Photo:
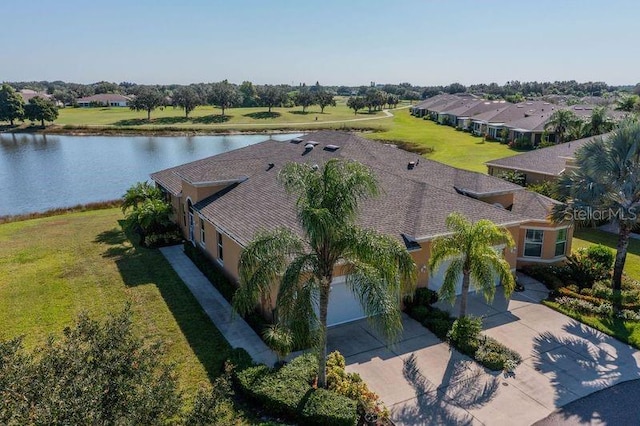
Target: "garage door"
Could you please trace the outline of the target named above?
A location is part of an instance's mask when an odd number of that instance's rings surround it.
[[[332,326],[364,318],[365,314],[358,300],[347,286],[344,277],[337,277],[332,284],[327,315],[327,325]]]

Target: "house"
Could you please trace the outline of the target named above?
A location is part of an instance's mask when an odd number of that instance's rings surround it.
[[[270,140],[154,173],[151,177],[173,205],[176,221],[187,239],[197,246],[232,279],[238,280],[238,262],[241,251],[254,237],[258,231],[286,227],[300,233],[301,229],[296,218],[295,201],[277,181],[277,175],[284,164],[294,161],[320,165],[333,158],[358,161],[371,168],[379,182],[382,194],[377,198],[365,200],[361,206],[359,225],[391,236],[406,245],[417,265],[418,285],[436,290],[442,285],[446,264],[432,275],[427,271],[432,240],[448,233],[445,222],[451,212],[459,212],[473,221],[488,219],[508,230],[517,244],[512,251],[498,246],[513,269],[526,264],[562,262],[570,251],[572,230],[569,224],[552,223],[547,218],[555,201],[495,177],[451,167],[402,150],[392,145],[371,141],[350,133],[321,131],[283,142]],[[360,305],[346,286],[342,269],[336,268],[329,307],[328,324],[334,325],[364,317]],[[272,308],[264,306],[266,314]]]
[[[554,181],[566,170],[573,167],[576,151],[594,138],[590,137],[548,147],[538,149],[513,156],[494,160],[486,162],[489,175],[494,176],[498,176],[502,173],[510,171],[516,171],[522,173],[525,177],[525,184],[532,184],[548,181]]]
[[[76,103],[81,107],[103,106],[112,107],[127,107],[132,99],[131,97],[119,94],[111,93],[107,93],[103,94],[97,94],[92,96],[80,98],[76,99]]]

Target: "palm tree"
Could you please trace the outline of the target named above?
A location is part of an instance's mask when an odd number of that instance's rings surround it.
[[[562,176],[558,183],[558,192],[567,199],[566,204],[557,206],[552,214],[556,220],[570,219],[578,221],[587,220],[594,217],[593,212],[597,210],[599,217],[605,214],[619,223],[617,250],[612,279],[612,289],[617,295],[621,290],[622,274],[625,263],[631,229],[638,221],[638,209],[640,205],[640,123],[628,121],[623,123],[606,139],[596,138],[583,146],[576,154],[576,168]],[[615,296],[615,308],[620,309],[620,298]]]
[[[446,260],[451,262],[445,273],[444,281],[440,291],[440,296],[454,304],[456,297],[456,286],[462,275],[462,291],[460,295],[460,307],[459,316],[463,317],[466,313],[468,292],[471,285],[482,291],[487,301],[491,301],[495,293],[495,278],[499,277],[504,288],[505,297],[509,297],[515,286],[515,281],[509,265],[503,257],[493,246],[504,245],[508,248],[514,247],[514,242],[509,232],[488,220],[481,220],[473,224],[459,213],[452,213],[447,217],[446,224],[452,235],[438,238],[433,241],[429,265],[432,275]]]
[[[633,111],[635,106],[639,99],[638,95],[624,95],[616,101],[616,110],[624,111],[629,112]]]
[[[355,224],[361,200],[378,194],[378,186],[375,177],[367,167],[359,163],[330,160],[321,168],[299,163],[289,163],[279,172],[279,180],[288,192],[298,196],[296,205],[297,217],[303,233],[303,239],[289,229],[281,228],[271,232],[261,232],[242,251],[239,262],[240,285],[234,298],[234,306],[242,314],[252,311],[262,297],[269,304],[273,284],[278,282],[275,316],[278,323],[291,331],[297,343],[312,339],[318,350],[318,386],[326,387],[327,315],[330,292],[336,266],[343,268],[347,284],[359,301],[372,324],[392,342],[402,330],[400,307],[401,296],[412,290],[416,279],[415,265],[410,254],[399,241],[371,230],[365,230]],[[310,332],[318,334],[311,338]]]
[[[572,130],[580,120],[573,111],[564,109],[559,109],[550,116],[549,120],[545,125],[545,130],[551,130],[556,136],[556,143],[564,143]]]
[[[129,208],[137,209],[140,204],[149,199],[162,199],[162,194],[159,189],[148,182],[138,182],[127,190],[123,197],[122,205],[121,207],[124,214]]]
[[[587,136],[594,136],[606,133],[611,131],[615,123],[607,116],[607,109],[603,106],[598,106],[600,107],[595,107],[592,111],[591,117],[586,125],[586,130],[585,132]]]

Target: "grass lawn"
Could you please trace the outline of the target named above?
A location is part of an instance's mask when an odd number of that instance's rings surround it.
[[[256,130],[287,127],[301,127],[305,128],[324,127],[339,128],[346,125],[350,127],[379,129],[390,123],[391,119],[383,119],[387,116],[381,111],[370,113],[363,109],[356,115],[346,105],[346,98],[338,98],[336,107],[327,106],[322,114],[318,106],[311,106],[303,113],[301,107],[285,108],[272,108],[271,114],[266,107],[250,108],[234,108],[225,110],[225,116],[221,115],[222,110],[209,106],[200,106],[190,113],[189,119],[185,117],[183,109],[170,107],[154,110],[151,114],[152,121],[148,123],[146,111],[137,112],[123,107],[105,108],[64,108],[59,110],[59,116],[55,123],[56,125],[79,126],[101,126],[151,129],[161,127],[174,127],[182,129],[203,130]],[[382,120],[366,120],[349,122],[348,120],[378,118]]]
[[[517,154],[518,152],[497,142],[482,142],[482,138],[457,130],[449,126],[436,124],[435,122],[411,116],[408,109],[394,110],[393,122],[389,130],[367,134],[366,136],[372,139],[385,140],[400,140],[427,146],[434,149],[433,153],[425,155],[426,157],[455,167],[486,173],[487,169],[483,162]]]
[[[7,339],[19,335],[25,335],[25,345],[29,348],[44,342],[46,336],[52,333],[59,335],[64,327],[71,324],[79,312],[86,311],[94,318],[103,318],[112,312],[122,310],[127,300],[131,302],[137,331],[148,341],[159,339],[165,343],[166,359],[176,363],[181,387],[189,396],[202,384],[206,384],[219,375],[230,346],[203,312],[195,299],[164,258],[159,251],[133,247],[126,239],[117,222],[122,216],[118,208],[69,214],[0,225],[0,339]]]
[[[579,248],[586,247],[597,244],[602,244],[615,251],[617,243],[617,234],[613,234],[596,229],[587,228],[577,230],[574,235],[572,249],[575,250]],[[630,239],[624,270],[625,274],[634,279],[640,281],[640,240]]]
[[[603,318],[581,314],[565,309],[554,302],[545,301],[546,305],[562,313],[616,338],[633,346],[640,349],[640,322],[634,321],[626,321],[616,318]],[[586,247],[597,244],[602,244],[610,248],[615,251],[617,240],[617,235],[590,228],[586,228],[577,230],[574,235],[572,249],[575,250],[579,248]],[[624,270],[627,275],[636,280],[640,280],[640,240],[631,239],[629,243],[629,247]]]

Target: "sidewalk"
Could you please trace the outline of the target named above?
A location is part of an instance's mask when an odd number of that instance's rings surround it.
[[[160,248],[161,252],[198,301],[215,326],[222,334],[231,346],[243,348],[251,355],[255,362],[262,363],[271,367],[277,360],[276,355],[266,345],[248,324],[238,315],[233,313],[233,309],[226,300],[184,253],[181,245]]]

